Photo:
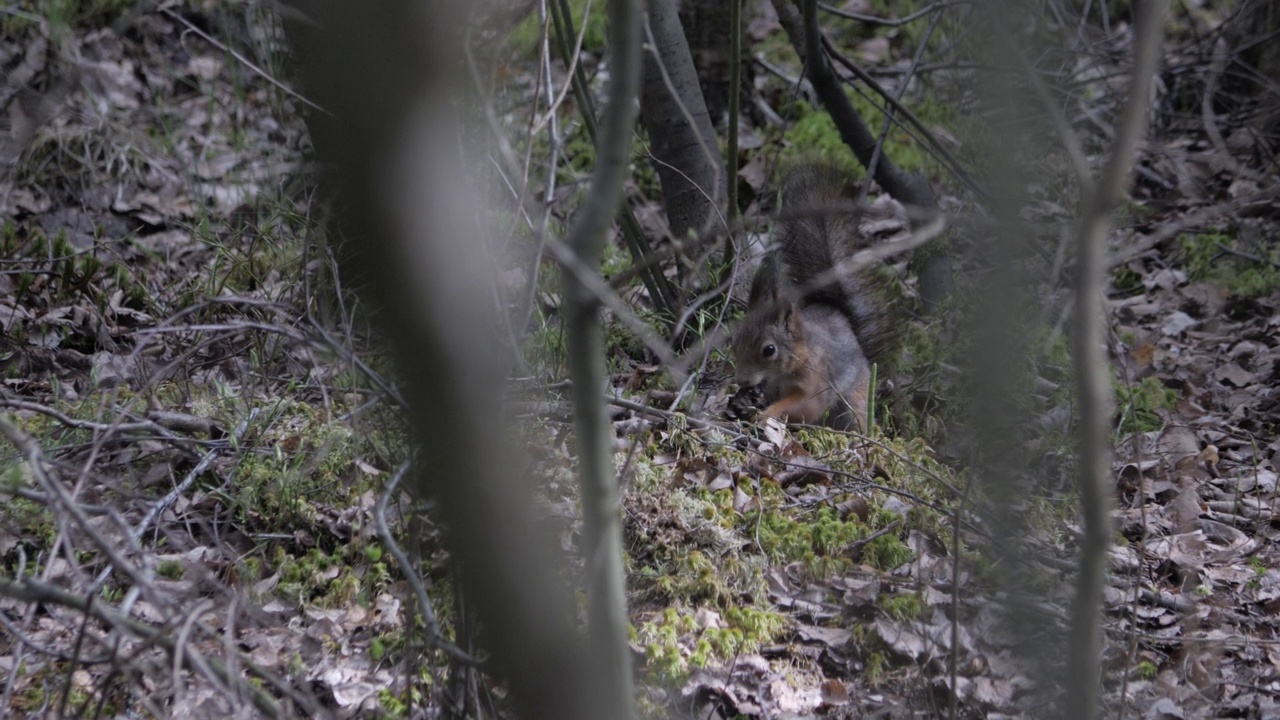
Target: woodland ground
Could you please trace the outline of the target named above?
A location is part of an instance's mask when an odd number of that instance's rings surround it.
[[[394,488],[409,454],[393,378],[354,298],[337,284],[303,118],[306,93],[293,90],[278,19],[256,2],[100,3],[22,3],[0,10],[0,64],[5,71],[0,187],[0,496],[0,706],[13,717],[235,717],[259,714],[429,717],[467,691],[446,657],[409,629],[416,596],[407,572],[422,576],[446,635],[464,644],[437,518]],[[1063,227],[1075,216],[1060,154],[1038,158],[1024,216],[1039,231],[1025,264],[1039,299],[1030,305],[1025,494],[993,498],[966,469],[965,298],[989,268],[974,240],[974,198],[914,141],[894,130],[885,150],[906,167],[929,173],[954,224],[959,291],[954,306],[904,323],[905,357],[882,387],[882,420],[872,436],[687,420],[668,406],[716,422],[727,395],[727,360],[717,349],[688,387],[676,388],[618,322],[609,324],[635,656],[646,717],[1041,717],[1056,698],[1038,689],[1060,674],[1077,531],[1072,483],[1072,384],[1065,335]],[[1248,130],[1249,102],[1226,95],[1231,74],[1210,61],[1228,10],[1205,3],[1172,18],[1152,132],[1111,245],[1110,350],[1115,369],[1116,531],[1106,603],[1105,698],[1111,717],[1280,717],[1280,554],[1275,547],[1280,364],[1280,212],[1275,155]],[[531,477],[571,556],[579,540],[571,430],[559,389],[565,374],[554,267],[544,262],[519,381]],[[750,41],[758,59],[741,184],[765,203],[778,156],[843,152],[828,120],[794,95],[800,69],[767,5],[749,5]],[[1122,85],[1127,26],[1118,18],[1075,50],[1067,116],[1080,127],[1091,162]],[[988,146],[954,75],[923,75],[904,99],[965,163]],[[504,122],[520,127],[539,84],[533,19],[496,42],[486,88]],[[826,32],[887,83],[911,61],[923,24],[878,28],[826,16]],[[591,163],[591,145],[566,104],[552,229],[562,229]],[[651,239],[662,237],[660,193],[640,141],[628,198]],[[596,75],[602,43],[599,14],[587,27],[582,62]],[[503,690],[483,675],[468,690],[500,715]],[[995,523],[1017,515],[1021,545],[1002,547]],[[604,270],[613,277],[627,270],[625,251],[611,247]],[[866,229],[885,238],[907,231],[899,218]],[[916,290],[903,262],[901,303],[910,310]],[[513,263],[501,282],[519,288],[530,268]],[[549,154],[546,138],[522,138],[534,156]],[[644,315],[643,292],[627,295]]]

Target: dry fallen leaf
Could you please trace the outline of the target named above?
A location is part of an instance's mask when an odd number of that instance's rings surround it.
[[[822,702],[827,705],[844,705],[850,703],[850,697],[847,689],[844,684],[837,680],[830,679],[823,682],[820,687]]]

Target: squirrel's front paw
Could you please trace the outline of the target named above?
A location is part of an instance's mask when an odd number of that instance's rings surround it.
[[[730,398],[726,408],[726,416],[732,420],[752,420],[757,414],[764,397],[763,383],[755,385],[742,387]]]

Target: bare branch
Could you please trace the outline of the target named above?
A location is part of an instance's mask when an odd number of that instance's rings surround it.
[[[1071,699],[1069,717],[1097,718],[1100,669],[1100,611],[1108,548],[1111,540],[1110,451],[1108,442],[1111,384],[1106,360],[1102,287],[1105,270],[1105,240],[1113,222],[1112,212],[1128,183],[1138,146],[1146,131],[1152,84],[1159,62],[1167,0],[1148,0],[1138,5],[1133,78],[1111,153],[1094,193],[1087,199],[1078,237],[1075,353],[1080,402],[1080,487],[1083,532],[1080,567],[1073,606],[1067,661],[1067,697]]]
[[[598,697],[603,717],[630,718],[634,713],[623,556],[619,490],[613,466],[613,434],[599,390],[606,382],[604,335],[597,296],[574,271],[564,275],[565,331],[569,369],[573,382],[571,394],[579,451],[578,469],[584,521],[583,553],[587,569],[587,612],[595,678],[605,684]],[[603,114],[597,148],[598,163],[588,192],[565,242],[587,268],[599,267],[607,232],[618,206],[628,166],[631,136],[636,121],[641,72],[641,12],[638,0],[610,0],[611,79],[608,104]]]

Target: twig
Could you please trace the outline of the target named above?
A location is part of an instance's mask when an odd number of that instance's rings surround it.
[[[606,396],[606,403],[639,413],[665,420],[680,419],[691,427],[708,430],[717,430],[729,434],[730,438],[736,440],[744,440],[757,444],[758,440],[747,435],[735,431],[728,427],[728,423],[721,423],[702,419],[655,407],[618,397]]]
[[[223,663],[215,658],[205,657],[193,647],[186,645],[180,649],[180,644],[174,639],[170,628],[159,628],[108,609],[99,603],[92,602],[92,598],[75,594],[28,577],[16,582],[0,577],[0,595],[27,602],[50,603],[76,610],[116,628],[121,628],[163,649],[172,657],[181,658],[183,666],[194,672],[205,670],[228,687],[234,687],[248,695],[256,708],[271,717],[284,717],[281,708],[265,690],[231,674]],[[291,689],[268,673],[255,671],[265,680],[283,690]]]
[[[162,8],[160,12],[182,24],[190,31],[224,52],[229,54],[245,66],[268,82],[292,97],[320,112],[331,115],[328,111],[277,80],[242,55],[201,30],[185,18],[167,8]]]
[[[183,443],[193,442],[192,438],[178,436],[156,422],[149,420],[133,422],[101,423],[73,418],[53,408],[38,403],[0,396],[0,407],[36,412],[48,416],[63,425],[71,428],[109,434],[119,432],[127,432],[143,430],[152,432],[163,438]]]
[[[216,447],[207,452],[196,465],[175,488],[153,504],[141,521],[129,534],[134,542],[139,541],[154,521],[182,495],[193,484],[197,477],[204,473],[225,447]],[[228,447],[237,447],[248,426],[259,413],[259,409],[253,408],[245,419],[238,423],[231,435],[232,440]],[[111,574],[113,567],[108,564],[95,579],[95,587],[100,586]]]
[[[939,13],[932,18],[928,27],[923,35],[905,75],[898,81],[896,93],[893,94],[889,107],[884,110],[884,121],[873,152],[867,167],[867,176],[874,177],[882,152],[890,130],[896,122],[893,107],[902,107],[901,100],[916,71],[916,70],[943,14]],[[858,196],[858,202],[865,202],[871,188],[871,183],[863,183]],[[886,95],[886,101],[891,100]]]
[[[37,481],[53,501],[52,505],[72,518],[106,557],[110,565],[119,568],[136,587],[153,589],[150,578],[120,555],[115,546],[105,538],[60,481],[50,477],[46,469],[47,462],[41,449],[32,438],[14,425],[4,416],[0,416],[0,433],[18,448]]]
[[[548,109],[545,115],[534,123],[528,134],[531,137],[539,133],[545,125],[556,122],[557,111],[571,90],[581,55],[582,44],[587,30],[587,22],[592,5],[588,2],[583,9],[583,19],[566,70],[563,86],[548,103]],[[544,2],[540,7],[540,13],[547,15],[543,19],[542,51],[547,59],[546,76],[549,84],[551,78],[549,60],[549,38],[551,21]],[[548,84],[548,91],[552,90]],[[555,166],[554,162],[550,165]]]
[[[849,554],[855,553],[873,541],[896,530],[902,524],[902,520],[898,519],[891,522],[887,525],[868,536],[852,542],[845,547],[843,552]]]
[[[440,630],[429,596],[420,576],[420,570],[408,557],[395,540],[386,518],[386,510],[389,500],[395,493],[399,484],[412,464],[406,460],[395,472],[375,505],[374,512],[379,534],[388,550],[396,561],[413,590],[419,606],[427,636],[427,641],[432,647],[442,650],[453,659],[468,666],[481,666],[481,662],[444,638]]]
[[[856,20],[864,24],[888,27],[898,27],[914,21],[928,14],[941,11],[952,5],[967,4],[968,0],[955,0],[948,2],[935,2],[924,8],[902,18],[894,19],[887,19],[876,16],[844,10],[820,1],[819,6],[823,11],[843,18]]]
[[[1075,716],[1090,720],[1098,715],[1101,631],[1101,605],[1110,537],[1110,449],[1108,441],[1111,390],[1103,334],[1102,282],[1105,271],[1105,239],[1114,221],[1112,213],[1127,186],[1140,142],[1148,125],[1150,91],[1159,62],[1167,0],[1151,0],[1139,8],[1134,49],[1133,78],[1110,156],[1095,189],[1086,202],[1078,236],[1075,343],[1072,354],[1076,357],[1080,404],[1080,486],[1082,523],[1081,561],[1071,613],[1071,626],[1067,650],[1067,693],[1075,707]]]
[[[832,59],[842,66],[884,99],[887,107],[892,109],[894,115],[902,118],[914,129],[913,138],[921,141],[929,147],[941,164],[969,189],[977,195],[984,198],[989,196],[981,185],[964,169],[964,165],[955,156],[911,110],[897,100],[872,76],[847,58],[828,39],[822,37],[823,46]],[[899,121],[894,121],[907,132],[913,132]],[[880,110],[887,113],[885,109]]]
[[[684,375],[684,363],[675,354],[668,345],[652,328],[639,318],[593,269],[586,264],[565,242],[548,236],[547,247],[567,271],[593,295],[594,301],[602,304],[612,310],[617,320],[627,326],[674,376],[683,379]]]
[[[597,290],[586,281],[593,273],[575,271],[564,274],[564,320],[568,365],[574,384],[570,393],[578,442],[578,473],[581,496],[584,533],[582,548],[587,567],[586,608],[590,635],[589,656],[594,664],[598,709],[614,717],[630,717],[634,712],[633,684],[630,653],[627,643],[627,622],[619,491],[613,464],[611,429],[598,391],[605,383],[604,335]],[[639,0],[609,0],[612,55],[608,102],[602,114],[597,144],[597,161],[590,188],[571,225],[564,246],[582,268],[594,271],[599,265],[609,224],[618,209],[628,165],[630,142],[637,116],[642,62],[641,25],[643,21]]]
[[[1201,101],[1201,111],[1204,130],[1218,154],[1216,159],[1221,161],[1231,173],[1259,182],[1266,182],[1268,179],[1237,161],[1228,147],[1219,127],[1213,107],[1214,98],[1220,76],[1225,72],[1228,52],[1226,40],[1220,37],[1214,46],[1205,80],[1205,86]]]

